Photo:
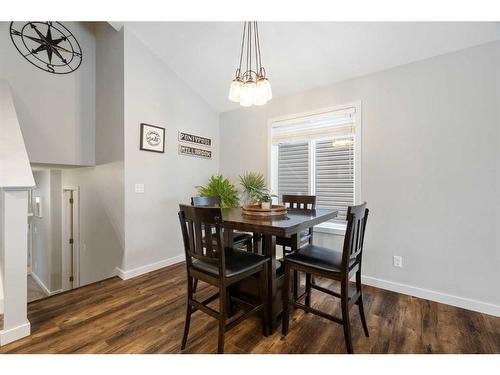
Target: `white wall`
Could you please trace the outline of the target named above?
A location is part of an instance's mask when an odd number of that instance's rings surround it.
[[[96,165],[124,160],[124,75],[123,47],[124,39],[123,30],[117,31],[105,22],[97,22],[94,27],[96,40],[96,90],[95,94],[96,108]]]
[[[80,188],[80,285],[92,283],[115,275],[117,266],[121,265],[124,249],[124,119],[123,31],[117,31],[105,22],[98,22],[94,26],[96,45],[96,91],[95,95],[96,107],[96,167],[80,168],[63,171],[64,187]]]
[[[3,241],[0,241],[0,314],[3,314],[4,310],[4,276],[3,272],[4,256]],[[3,201],[3,194],[0,189],[0,238],[4,238],[4,228],[3,217],[2,213],[4,212],[4,207],[5,205]]]
[[[36,197],[40,197],[42,201],[41,205],[42,217],[32,217],[33,240],[32,249],[32,272],[49,290],[50,286],[50,252],[51,244],[50,195],[50,171],[41,170],[43,171],[34,171],[33,174],[35,179],[36,187],[33,191],[33,202]]]
[[[36,187],[33,191],[33,197],[41,197],[42,201],[42,218],[32,216],[32,272],[36,280],[41,283],[46,292],[55,292],[60,290],[62,286],[62,264],[61,260],[62,254],[62,245],[61,241],[62,231],[61,223],[62,183],[61,170],[47,170],[37,170],[33,171]]]
[[[83,60],[81,65],[74,73],[61,75],[48,73],[37,68],[23,58],[13,44],[9,36],[10,22],[0,22],[0,55],[0,79],[6,79],[11,86],[15,105],[29,157],[31,162],[75,165],[94,165],[95,113],[95,42],[93,33],[90,25],[78,22],[63,22],[77,38],[83,51]]]
[[[80,210],[79,214],[80,246],[79,252],[80,268],[80,286],[115,276],[116,267],[120,265],[123,255],[124,222],[123,177],[123,161],[104,164],[94,167],[77,168],[63,171],[63,187],[80,189],[79,200]]]
[[[362,191],[371,211],[366,238],[363,272],[368,282],[392,288],[414,293],[424,290],[421,294],[494,313],[500,314],[500,272],[499,167],[500,163],[499,132],[499,88],[500,42],[475,47],[294,95],[275,99],[262,107],[245,108],[221,114],[221,148],[220,168],[222,173],[236,179],[237,175],[250,170],[267,173],[267,119],[274,117],[362,100],[363,126],[363,168]],[[339,241],[322,233],[316,241],[339,246]],[[404,268],[393,268],[392,255],[403,255]]]
[[[37,281],[42,283],[46,290],[50,291],[51,274],[52,270],[52,231],[51,208],[52,208],[51,199],[50,170],[37,170],[32,173],[35,179],[36,187],[33,191],[33,202],[37,196],[41,198],[42,217],[33,216],[31,219],[32,223],[33,248],[32,246],[32,265],[31,269],[34,276]]]
[[[50,286],[50,291],[58,291],[62,289],[62,200],[63,196],[62,189],[62,170],[50,170],[50,198],[51,239],[51,263]]]
[[[195,186],[205,183],[210,175],[217,173],[219,162],[219,136],[218,115],[125,26],[125,48],[124,52],[125,70],[125,246],[125,257],[121,267],[124,277],[145,270],[168,264],[172,259],[184,255],[177,215],[179,202],[189,202],[189,198],[196,193]],[[177,155],[177,130],[181,130],[213,139],[213,159],[209,160]],[[166,140],[165,153],[156,153],[139,150],[139,139],[140,123],[146,123],[166,128]],[[134,193],[134,186],[137,182],[145,185],[145,192],[141,194]]]

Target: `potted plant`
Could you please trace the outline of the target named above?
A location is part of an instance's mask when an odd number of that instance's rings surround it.
[[[235,186],[229,181],[229,179],[221,175],[215,175],[210,177],[208,184],[205,186],[197,186],[198,193],[204,197],[211,197],[216,196],[220,197],[221,201],[221,207],[226,208],[237,207],[239,204],[239,193]]]
[[[262,174],[253,172],[248,172],[243,175],[239,177],[241,185],[243,189],[243,200],[245,204],[255,204],[259,203],[259,194],[260,194],[267,189],[264,176]]]
[[[262,209],[270,209],[272,206],[272,199],[273,197],[277,197],[278,196],[273,194],[268,190],[266,189],[258,194],[258,201],[261,206]]]

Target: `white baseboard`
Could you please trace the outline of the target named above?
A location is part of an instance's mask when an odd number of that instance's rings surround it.
[[[38,276],[33,272],[32,271],[31,276],[33,279],[47,295],[48,296],[50,296],[62,292],[62,289],[54,291],[50,291]]]
[[[185,260],[185,255],[181,255],[163,260],[157,262],[142,266],[129,270],[123,270],[117,266],[116,271],[117,276],[124,280],[127,280],[131,278],[136,277],[143,274],[154,271],[161,268],[181,262]]]
[[[498,317],[500,317],[500,306],[488,303],[466,298],[421,288],[368,276],[362,276],[362,283],[368,285],[408,295],[458,307],[491,315]]]
[[[23,324],[13,328],[8,329],[0,330],[0,346],[5,345],[9,343],[30,335],[31,330],[29,320]]]

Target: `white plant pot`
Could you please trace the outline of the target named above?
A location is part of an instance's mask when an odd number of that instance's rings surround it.
[[[269,209],[271,208],[271,204],[268,200],[268,202],[261,202],[261,208],[264,209]]]

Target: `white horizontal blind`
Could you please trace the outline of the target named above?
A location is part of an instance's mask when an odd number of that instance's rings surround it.
[[[295,119],[280,121],[273,123],[272,132],[272,143],[277,144],[287,142],[295,142],[318,139],[322,139],[330,137],[338,138],[342,138],[353,133],[355,112],[355,108],[349,108],[338,111],[303,117]]]
[[[278,190],[279,200],[281,201],[283,194],[308,194],[309,190],[309,142],[299,142],[297,143],[285,143],[279,144],[278,155]]]
[[[322,208],[335,209],[339,210],[337,220],[346,220],[347,207],[354,204],[354,134],[350,137],[352,141],[350,145],[336,146],[333,145],[332,139],[319,141],[315,141],[315,182],[317,201],[317,207]]]
[[[338,210],[339,214],[333,221],[343,221],[346,217],[347,207],[354,204],[356,183],[355,170],[356,159],[354,154],[358,152],[356,125],[356,108],[355,106],[273,122],[271,130],[272,147],[277,147],[277,156],[273,156],[272,162],[271,177],[274,182],[273,188],[281,200],[283,194],[312,194],[317,196],[317,207]]]

